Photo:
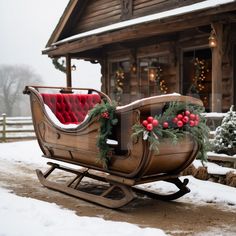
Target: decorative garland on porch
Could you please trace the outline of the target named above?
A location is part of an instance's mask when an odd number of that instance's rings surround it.
[[[65,63],[63,59],[61,64],[59,61],[59,58],[54,58],[53,57],[52,62],[55,68],[59,70],[64,73],[66,73],[66,66],[65,68],[64,64]]]
[[[107,102],[102,101],[102,103],[101,104],[97,104],[90,112],[89,116],[92,117],[98,117],[98,122],[99,120],[100,124],[99,134],[97,138],[97,146],[99,149],[99,155],[100,159],[103,164],[104,168],[108,168],[109,167],[109,163],[111,158],[113,149],[111,148],[107,142],[107,140],[112,133],[112,129],[118,122],[118,120],[115,115],[116,108],[116,104],[114,102],[111,104]]]
[[[171,102],[166,106],[166,110],[160,115],[150,116],[148,117],[140,123],[133,125],[133,131],[132,138],[136,139],[141,136],[150,143],[150,149],[159,152],[159,146],[160,142],[163,138],[167,138],[171,140],[175,144],[186,134],[191,134],[192,136],[199,146],[199,149],[197,157],[199,159],[203,162],[207,160],[206,152],[207,152],[209,145],[208,137],[209,129],[206,124],[206,119],[201,115],[204,110],[202,107],[190,104],[181,103],[177,102]]]

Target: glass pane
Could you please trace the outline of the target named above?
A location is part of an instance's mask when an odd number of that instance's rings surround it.
[[[140,59],[139,64],[140,91],[142,95],[143,93],[143,97],[147,97],[156,95],[165,94],[169,92],[168,85],[168,78],[170,67],[169,57],[170,56],[166,55],[165,56],[153,57],[148,57]]]
[[[119,61],[110,63],[110,68],[111,68],[109,77],[111,78],[110,83],[110,97],[118,103],[118,105],[122,105],[126,104],[130,102],[129,94],[130,90],[130,62],[127,60],[123,61]]]
[[[201,99],[202,100],[207,111],[210,111],[211,87],[212,87],[211,72],[211,50],[209,49],[203,49],[201,50],[189,51],[184,53],[183,56],[183,70],[182,87],[182,91],[184,95],[188,95],[196,97]]]

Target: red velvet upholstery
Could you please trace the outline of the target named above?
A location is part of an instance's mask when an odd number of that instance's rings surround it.
[[[45,104],[49,107],[61,123],[66,124],[78,124],[82,122],[90,109],[92,109],[96,104],[101,102],[101,97],[97,94],[48,94],[42,93],[44,94],[41,94]]]

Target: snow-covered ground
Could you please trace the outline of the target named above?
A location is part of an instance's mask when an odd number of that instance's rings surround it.
[[[89,236],[98,235],[105,236],[109,235],[112,236],[129,236],[133,235],[138,236],[161,236],[166,235],[162,230],[154,228],[141,228],[136,225],[124,222],[106,221],[97,217],[80,217],[70,210],[62,209],[55,204],[45,202],[29,198],[21,197],[15,195],[2,187],[1,186],[1,179],[0,181],[0,236],[28,236],[32,235],[36,236],[59,235],[57,236],[63,235],[72,236],[76,235]],[[6,160],[7,162],[18,163],[20,162],[34,166],[45,166],[46,160],[41,157],[42,154],[36,141],[25,141],[23,142],[19,142],[0,144],[0,160]]]
[[[106,221],[97,217],[85,217],[77,216],[73,211],[60,208],[55,204],[45,202],[29,198],[21,197],[15,195],[2,187],[0,179],[0,236],[14,236],[43,235],[45,236],[54,234],[71,236],[76,235],[90,236],[91,235],[113,236],[120,235],[151,236],[166,235],[162,230],[154,228],[141,228],[136,225],[124,222],[118,222]],[[182,202],[192,202],[197,205],[207,204],[211,202],[217,203],[224,208],[231,210],[236,211],[236,188],[231,187],[206,181],[200,181],[188,175],[190,182],[188,186],[191,190],[191,192],[178,200]],[[0,160],[4,160],[9,163],[15,164],[19,162],[34,166],[45,166],[46,160],[41,157],[41,152],[36,141],[25,141],[20,142],[0,144]],[[153,183],[143,185],[144,188],[155,189],[166,192],[173,190],[174,186],[165,182],[158,182],[158,184]]]
[[[0,187],[0,219],[1,223],[0,232],[0,236],[43,236],[52,235],[65,236],[63,235],[72,236],[77,235],[90,236],[94,235],[101,236],[111,235],[116,236],[126,235],[129,236],[133,235],[142,236],[149,236],[153,235],[157,236],[165,235],[165,233],[159,229],[149,228],[141,228],[135,225],[123,222],[118,222],[106,221],[100,218],[90,217],[79,217],[72,211],[60,208],[55,204],[49,203],[29,198],[20,197],[10,193]]]

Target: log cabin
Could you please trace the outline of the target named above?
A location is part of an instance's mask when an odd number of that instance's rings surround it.
[[[201,98],[208,112],[226,112],[236,100],[236,1],[231,0],[97,0],[70,0],[56,27],[42,52],[52,58],[66,57],[66,67],[67,87],[72,87],[71,74],[71,59],[80,59],[101,64],[101,91],[107,94],[119,104],[124,105],[138,99],[155,95],[177,92],[186,95],[190,95]]]

